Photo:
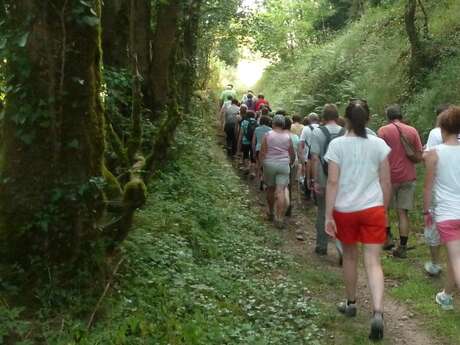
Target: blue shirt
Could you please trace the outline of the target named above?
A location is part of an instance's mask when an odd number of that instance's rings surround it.
[[[271,127],[264,125],[257,127],[254,134],[256,138],[256,152],[259,151],[260,151],[263,138],[264,137],[266,133],[270,132],[272,129]]]

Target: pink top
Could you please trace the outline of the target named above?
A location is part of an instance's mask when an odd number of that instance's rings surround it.
[[[290,134],[283,132],[278,132],[273,130],[265,135],[267,143],[267,153],[265,158],[265,162],[271,163],[282,164],[289,164],[290,160],[290,156],[289,151],[291,144],[291,139]]]
[[[391,172],[391,182],[394,184],[408,182],[416,180],[416,168],[414,163],[410,161],[406,154],[400,139],[400,134],[395,125],[399,126],[401,130],[410,141],[416,150],[422,152],[422,142],[416,129],[399,121],[394,121],[394,122],[380,128],[378,134],[388,145],[391,149],[389,156],[389,160]]]

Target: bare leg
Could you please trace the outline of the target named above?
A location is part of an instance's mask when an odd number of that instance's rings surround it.
[[[455,240],[457,241],[448,242],[447,244],[448,254],[450,266],[451,274],[453,275],[453,279],[450,280],[456,284],[458,289],[460,289],[460,240]]]
[[[399,229],[399,233],[400,237],[408,237],[409,235],[409,222],[408,211],[403,209],[398,209]]]
[[[358,249],[356,244],[352,245],[343,244],[343,270],[346,292],[346,297],[348,301],[356,301],[356,291],[358,272],[357,273],[358,253]]]
[[[439,266],[440,260],[440,246],[429,246],[430,250],[431,260],[433,264],[438,264]]]
[[[278,186],[276,187],[275,196],[275,219],[278,220],[282,220],[284,216],[286,210],[285,206],[286,202],[286,196],[285,191],[286,187],[284,186]]]
[[[444,289],[445,293],[449,294],[450,295],[454,294],[454,293],[456,289],[456,285],[454,277],[454,274],[450,260],[449,258],[448,260],[448,266],[447,275],[447,279],[445,283],[445,287]]]
[[[274,187],[268,187],[266,191],[267,200],[269,211],[269,215],[273,215],[274,214],[275,196],[275,191],[276,187],[272,186]]]
[[[380,260],[380,255],[382,246],[377,244],[370,244],[368,245],[364,245],[364,259],[368,281],[369,286],[371,291],[373,306],[374,311],[378,311],[383,312],[384,278]]]

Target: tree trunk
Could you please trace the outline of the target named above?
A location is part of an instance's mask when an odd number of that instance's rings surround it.
[[[409,40],[411,52],[411,64],[410,71],[412,78],[418,74],[424,63],[422,44],[421,43],[416,23],[417,0],[407,0],[405,11],[405,26],[407,35]]]
[[[154,113],[154,118],[158,119],[160,114],[171,101],[171,94],[173,85],[171,75],[171,71],[174,67],[176,61],[175,57],[179,24],[178,26],[182,11],[180,0],[171,0],[166,3],[159,3],[157,12],[156,28],[152,45],[153,49],[152,61],[150,71],[152,90],[152,100],[151,109]]]
[[[56,262],[88,257],[96,252],[96,241],[100,235],[96,225],[104,210],[103,194],[101,190],[103,184],[104,120],[101,99],[101,57],[100,22],[101,0],[78,1],[74,0],[7,0],[9,13],[4,32],[8,36],[7,55],[8,88],[3,128],[3,138],[0,195],[0,244],[4,244],[3,251],[12,259],[23,259],[38,255]]]
[[[114,67],[129,67],[128,46],[128,30],[129,20],[128,16],[129,6],[129,0],[109,0],[103,2],[102,13],[102,41],[104,65]]]

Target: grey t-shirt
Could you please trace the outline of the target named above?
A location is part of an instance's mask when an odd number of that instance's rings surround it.
[[[236,124],[237,120],[237,116],[240,111],[240,109],[237,105],[233,104],[225,110],[225,123],[228,124]]]
[[[318,156],[322,159],[326,154],[326,143],[327,139],[326,137],[320,128],[315,128],[312,133],[311,148],[311,153]],[[317,169],[318,183],[321,187],[325,187],[327,182],[327,178],[324,172],[321,163],[317,165]],[[329,124],[325,126],[328,130],[332,137],[335,137],[342,129],[342,127],[336,124]]]

